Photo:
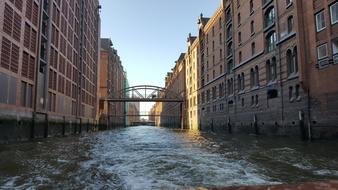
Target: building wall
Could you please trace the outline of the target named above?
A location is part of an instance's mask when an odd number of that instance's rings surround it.
[[[224,104],[225,104],[224,94],[225,88],[225,55],[224,57],[225,43],[224,22],[225,18],[223,5],[221,5],[210,19],[208,19],[208,22],[204,23],[200,20],[206,19],[201,15],[200,19],[199,24],[201,43],[203,43],[203,49],[199,50],[204,52],[203,62],[200,66],[201,68],[201,73],[200,77],[201,81],[201,85],[199,91],[201,104],[199,106],[201,111],[200,116],[200,122],[201,120],[200,128],[204,129],[210,127],[213,129],[215,125],[223,125],[224,121],[225,108]]]
[[[115,97],[115,98],[123,96],[123,89],[125,89],[126,80],[126,76],[119,56],[117,51],[112,47],[112,43],[110,39],[104,38],[101,41],[101,50],[100,73],[100,90],[99,99],[111,98]],[[97,118],[98,117],[101,125],[118,126],[124,126],[126,121],[124,116],[126,108],[125,103],[121,102],[109,102],[100,101],[100,104]]]
[[[186,87],[187,123],[190,129],[198,128],[204,130],[226,130],[230,132],[241,132],[261,134],[298,135],[304,138],[317,138],[337,136],[338,110],[337,102],[338,96],[337,74],[338,52],[338,20],[333,20],[333,16],[338,14],[338,0],[315,1],[299,0],[288,1],[282,0],[246,1],[222,0],[220,6],[210,18],[205,17],[201,14],[198,20],[199,28],[197,37],[188,36],[188,50],[185,56],[186,62]],[[316,16],[322,12],[325,26],[321,31],[316,31]],[[325,56],[319,57],[319,48],[322,53],[325,44]],[[197,107],[197,118],[193,114]],[[197,73],[197,77],[193,76]]]
[[[179,58],[176,62],[175,66],[172,70],[172,72],[167,75],[165,85],[166,92],[163,92],[162,97],[175,97],[178,99],[184,99],[186,90],[185,85],[183,81],[185,81],[185,64],[184,54],[181,54]],[[161,106],[161,112],[156,112],[161,115],[160,120],[160,126],[167,127],[181,128],[181,127],[186,125],[182,118],[186,116],[182,115],[185,113],[185,106],[183,102],[164,102],[160,104]]]
[[[314,131],[314,135],[325,136],[333,133],[337,134],[338,112],[338,87],[337,83],[338,79],[338,72],[337,49],[334,48],[334,44],[337,44],[338,32],[338,23],[333,21],[332,12],[330,8],[334,6],[338,7],[338,0],[308,1],[303,0],[297,4],[303,11],[299,11],[299,20],[300,24],[299,28],[302,29],[304,35],[303,37],[304,44],[301,48],[305,50],[302,55],[304,63],[302,63],[304,80],[302,81],[307,88],[310,98],[310,112],[311,122]],[[321,30],[317,31],[316,16],[321,11],[324,15],[325,28]],[[322,44],[327,46],[326,56],[322,58],[318,57],[317,50]],[[336,7],[336,16],[338,11]]]
[[[99,44],[100,22],[98,7],[100,3],[96,0],[58,1],[38,1],[34,0],[16,1],[5,0],[0,2],[0,45],[1,58],[0,75],[0,84],[5,89],[1,93],[0,107],[1,117],[5,119],[13,119],[20,124],[20,120],[43,117],[34,121],[47,123],[54,122],[89,123],[95,123],[97,93],[98,51]],[[60,127],[46,125],[45,136],[52,135],[53,131],[60,131]],[[40,129],[36,127],[32,132],[31,136],[42,136],[37,134]],[[15,125],[24,131],[27,128]],[[27,136],[26,133],[19,136]]]
[[[244,131],[252,133],[268,133],[298,135],[321,137],[335,135],[338,128],[327,128],[327,126],[336,126],[338,112],[335,108],[337,95],[336,75],[337,71],[333,59],[333,51],[330,44],[337,38],[334,24],[329,24],[329,7],[338,1],[294,1],[289,4],[282,0],[262,1],[246,1],[224,1],[213,17],[205,25],[199,26],[203,29],[199,36],[205,44],[206,58],[206,65],[208,69],[208,61],[210,69],[205,72],[201,72],[201,82],[207,76],[206,82],[216,68],[217,63],[213,64],[214,67],[210,67],[210,45],[210,34],[209,27],[216,36],[223,31],[216,31],[215,19],[224,18],[222,22],[225,36],[223,44],[224,51],[225,77],[220,79],[225,85],[224,89],[217,85],[208,87],[208,83],[200,89],[202,107],[201,116],[206,122],[202,122],[202,127],[213,130],[218,129],[223,129],[231,131]],[[331,63],[328,67],[318,68],[317,47],[324,43],[328,43],[328,55],[326,60]],[[315,32],[315,14],[323,8],[325,13],[326,28],[319,32]],[[211,101],[203,103],[204,91],[206,95],[214,89],[211,88],[217,88],[217,92],[224,90],[225,98]],[[267,16],[269,12],[274,13],[271,22],[267,22]],[[300,114],[304,114],[305,125],[300,125]],[[217,102],[224,102],[223,110],[216,107]],[[217,51],[223,47],[211,48]],[[205,67],[205,63],[201,65],[201,70]]]
[[[185,82],[186,86],[186,103],[187,111],[186,115],[187,127],[188,128],[192,130],[197,130],[199,125],[199,119],[198,114],[199,116],[198,107],[198,92],[199,86],[198,82],[199,74],[199,39],[190,35],[189,36],[187,40],[188,44],[188,48],[187,53],[185,56],[186,64],[186,71],[185,69],[186,78]]]

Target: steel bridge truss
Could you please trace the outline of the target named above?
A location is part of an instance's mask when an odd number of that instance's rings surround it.
[[[101,99],[101,100],[109,102],[173,102],[180,103],[184,102],[184,97],[181,95],[161,87],[148,85],[138,85],[140,86],[135,86],[127,88],[124,89],[120,91],[114,96],[105,98],[106,99]]]

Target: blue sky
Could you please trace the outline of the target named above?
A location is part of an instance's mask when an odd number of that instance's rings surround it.
[[[201,12],[206,16],[211,16],[220,4],[222,0],[99,0],[102,6],[101,15],[101,37],[112,39],[113,45],[118,51],[125,69],[128,74],[128,78],[130,85],[139,85],[146,84],[160,86],[164,86],[164,78],[174,65],[181,52],[187,51],[186,39],[189,33],[196,35],[198,31],[197,20]]]

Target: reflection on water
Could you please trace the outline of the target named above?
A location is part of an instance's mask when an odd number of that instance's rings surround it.
[[[0,146],[0,187],[7,188],[13,187],[25,189],[32,187],[36,188],[89,189],[176,189],[200,187],[217,187],[233,185],[269,184],[290,182],[311,181],[330,179],[338,179],[338,142],[321,142],[308,143],[302,142],[297,139],[277,138],[245,135],[245,136],[191,132],[143,126],[141,127],[127,128],[75,137],[55,139],[48,139],[44,141]]]

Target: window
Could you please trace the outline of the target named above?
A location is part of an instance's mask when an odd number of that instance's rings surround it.
[[[220,65],[220,74],[224,73],[223,72],[223,65]]]
[[[286,5],[288,6],[292,4],[293,0],[286,0]]]
[[[333,55],[338,54],[338,38],[337,38],[333,40],[332,43],[332,47]]]
[[[296,86],[295,93],[295,97],[298,99],[296,100],[300,100],[300,86],[298,83]]]
[[[259,86],[259,70],[258,66],[255,66],[255,85],[258,86]]]
[[[239,55],[239,63],[243,62],[242,61],[242,52],[240,50]]]
[[[232,25],[229,25],[227,29],[227,39],[230,39],[232,36]]]
[[[220,55],[219,56],[221,61],[223,57],[223,50],[221,48],[219,53]]]
[[[316,26],[317,32],[322,31],[324,28],[325,30],[326,25],[325,24],[325,18],[324,11],[322,11],[316,14]]]
[[[251,45],[251,50],[252,56],[256,54],[256,47],[254,41]]]
[[[275,49],[276,45],[276,34],[273,30],[273,32],[271,32],[267,35],[266,40],[266,50],[269,52],[273,51]]]
[[[232,54],[232,43],[230,43],[232,42],[228,43],[227,48],[227,56],[233,55]]]
[[[241,24],[241,14],[239,12],[237,16],[238,18],[238,26],[242,25]]]
[[[244,73],[242,73],[241,76],[242,79],[241,80],[242,84],[241,85],[243,91],[245,88],[245,80]]]
[[[267,81],[273,81],[277,78],[276,63],[276,59],[274,56],[272,59],[267,61],[266,65],[267,69]]]
[[[222,28],[222,18],[219,18],[219,28]]]
[[[256,101],[255,102],[256,106],[258,106],[259,100],[259,98],[257,94],[255,97]]]
[[[222,44],[222,38],[223,40],[222,36],[222,33],[220,33],[219,36],[219,44]]]
[[[227,73],[231,73],[234,66],[232,59],[231,61],[230,59],[227,65]]]
[[[323,59],[327,57],[327,44],[324,44],[320,46],[317,48],[318,61],[319,60]]]
[[[331,22],[333,24],[334,24],[338,23],[338,2],[334,3],[334,4],[330,6]]]
[[[293,88],[291,85],[289,88],[289,101],[293,101]]]
[[[334,63],[333,61],[334,64],[338,64],[338,39],[334,39],[332,42],[333,59]]]
[[[241,44],[242,40],[241,36],[241,32],[238,32],[238,43]]]
[[[254,4],[253,6],[253,0],[250,0],[250,12],[252,13],[254,11],[253,8]]]
[[[294,21],[293,20],[293,16],[289,16],[291,17],[288,17],[287,23],[287,27],[288,33],[291,33],[293,30],[293,25]]]
[[[259,86],[259,71],[258,66],[255,66],[255,68],[251,68],[250,73],[250,84],[251,88]],[[244,76],[243,77],[244,79]]]
[[[250,86],[253,87],[254,87],[255,81],[254,82],[255,74],[253,68],[250,70]]]
[[[269,8],[265,14],[264,19],[265,27],[268,27],[274,24],[275,20],[275,11],[274,7],[270,7],[272,8]]]
[[[238,91],[240,92],[242,88],[242,85],[241,87],[242,83],[241,80],[241,76],[242,75],[238,74],[237,79]]]
[[[250,26],[251,30],[251,34],[254,34],[255,30],[254,25],[254,21],[251,21],[251,25]]]

